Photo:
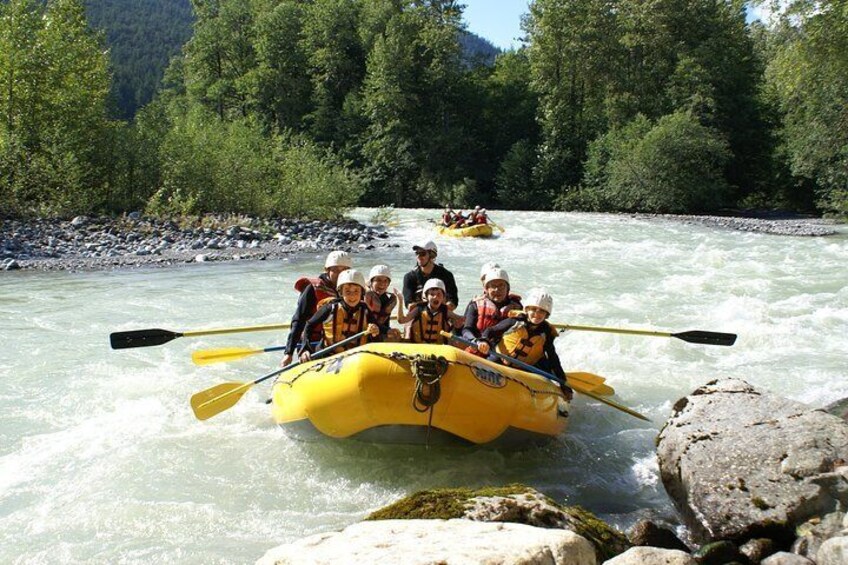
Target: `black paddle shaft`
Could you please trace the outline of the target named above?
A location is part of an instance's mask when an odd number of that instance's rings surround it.
[[[180,333],[161,329],[146,329],[121,332],[117,332],[110,334],[110,341],[112,349],[120,349],[155,346],[164,344],[172,340],[184,336]]]
[[[711,345],[727,346],[731,346],[736,342],[737,334],[724,333],[695,330],[684,332],[671,334],[671,336],[691,343],[695,343]]]

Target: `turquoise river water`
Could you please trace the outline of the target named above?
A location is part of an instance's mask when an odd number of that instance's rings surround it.
[[[280,356],[271,353],[228,364],[194,366],[189,357],[194,349],[234,346],[262,347],[284,343],[285,332],[271,332],[179,339],[158,347],[113,351],[107,342],[110,331],[163,327],[174,331],[287,322],[297,300],[291,284],[300,275],[320,272],[324,252],[278,261],[208,264],[94,273],[0,273],[0,537],[0,563],[251,563],[271,547],[309,534],[339,529],[417,489],[526,483],[567,504],[580,504],[624,529],[640,517],[673,517],[673,509],[659,479],[653,443],[674,402],[708,380],[730,376],[817,407],[848,396],[848,229],[830,238],[798,238],[753,234],[613,215],[498,212],[493,218],[507,230],[494,240],[438,238],[425,220],[436,211],[400,210],[399,217],[413,220],[390,231],[397,248],[364,251],[355,256],[356,266],[365,270],[382,261],[393,268],[396,286],[414,263],[411,244],[433,237],[440,249],[439,259],[456,274],[463,304],[478,290],[478,270],[485,260],[496,259],[511,273],[513,289],[523,294],[532,286],[545,286],[555,298],[553,322],[669,331],[706,330],[738,333],[735,347],[694,345],[675,339],[570,331],[556,342],[565,369],[602,374],[618,393],[614,399],[651,417],[647,424],[579,395],[573,404],[570,433],[546,446],[518,452],[478,448],[373,445],[351,441],[297,442],[270,423],[266,385],[256,385],[235,407],[203,423],[194,418],[187,399],[194,393],[225,381],[250,381],[276,368]],[[359,209],[352,215],[366,221],[373,212]]]

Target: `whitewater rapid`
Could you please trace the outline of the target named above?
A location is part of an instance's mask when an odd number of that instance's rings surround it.
[[[341,528],[404,495],[423,488],[526,483],[564,503],[582,505],[622,528],[643,516],[674,518],[673,509],[659,479],[653,441],[676,400],[712,378],[733,377],[818,407],[848,396],[844,362],[848,343],[848,238],[845,228],[830,238],[797,238],[739,232],[659,220],[595,214],[494,212],[493,219],[506,230],[492,241],[438,237],[427,219],[437,215],[434,210],[399,210],[400,225],[389,230],[396,248],[360,251],[354,261],[365,271],[378,262],[390,265],[398,288],[403,274],[415,265],[411,245],[432,238],[439,247],[439,260],[455,273],[463,304],[478,291],[480,264],[494,259],[510,272],[513,290],[524,295],[533,286],[544,286],[554,297],[553,321],[570,324],[669,331],[708,330],[739,334],[734,347],[710,347],[673,339],[568,331],[556,344],[565,369],[600,374],[617,390],[615,399],[652,419],[645,423],[585,398],[575,399],[569,434],[545,447],[517,453],[492,449],[372,445],[347,441],[295,442],[270,423],[266,386],[257,385],[235,407],[206,422],[195,421],[187,401],[192,394],[221,382],[252,380],[276,368],[278,355],[258,355],[240,362],[199,367],[191,363],[190,352],[202,348],[283,344],[284,331],[179,339],[162,346],[119,351],[109,349],[108,334],[122,329],[161,328],[175,331],[287,322],[295,305],[294,279],[321,271],[323,252],[281,260],[88,273],[0,273],[0,521],[0,563],[129,562],[240,563],[253,561],[273,546],[313,533]],[[353,216],[367,222],[375,212],[357,209]]]

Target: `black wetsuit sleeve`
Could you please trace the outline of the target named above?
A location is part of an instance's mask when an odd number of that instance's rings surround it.
[[[548,362],[550,372],[551,372],[564,383],[566,382],[566,375],[561,365],[561,362],[555,348],[553,335],[549,331],[548,338],[545,343],[544,348],[545,356]]]
[[[417,271],[413,270],[404,275],[402,292],[405,304],[408,307],[417,301],[417,288],[418,284],[417,277]]]
[[[503,335],[519,321],[514,318],[505,318],[495,325],[485,329],[482,334],[482,338],[486,340],[491,345],[495,345],[500,342]]]
[[[333,304],[329,303],[320,308],[305,324],[301,337],[301,345],[300,352],[307,350],[312,352],[312,347],[308,337],[315,326],[320,325],[329,317],[332,311]]]
[[[472,300],[468,305],[465,312],[465,320],[462,332],[462,336],[467,339],[476,341],[480,336],[476,326],[477,326],[477,321],[478,313],[476,303]]]
[[[291,323],[286,345],[285,352],[288,355],[293,354],[311,313],[314,310],[317,303],[317,297],[313,286],[309,285],[300,293],[294,314],[292,316]]]
[[[445,269],[444,272],[445,279],[444,281],[446,289],[446,302],[451,303],[456,307],[459,307],[458,290],[453,274]]]

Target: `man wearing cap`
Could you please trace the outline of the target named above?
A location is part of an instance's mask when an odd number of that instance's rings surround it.
[[[435,242],[428,241],[422,245],[414,245],[413,250],[416,255],[417,267],[405,274],[403,281],[403,296],[407,308],[411,309],[424,300],[422,294],[425,283],[431,279],[439,279],[445,284],[446,304],[452,312],[458,303],[458,289],[453,274],[442,265],[434,262],[437,255],[437,248]]]
[[[338,297],[336,286],[339,274],[352,268],[352,257],[346,251],[334,251],[329,253],[325,261],[324,272],[316,277],[301,277],[295,282],[294,289],[300,293],[295,311],[292,317],[283,360],[280,366],[285,366],[291,363],[299,339],[309,319],[316,313],[318,304],[321,300]],[[322,340],[322,334],[320,326],[309,339],[316,342]]]

